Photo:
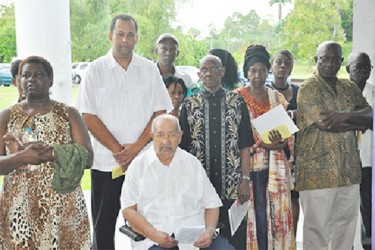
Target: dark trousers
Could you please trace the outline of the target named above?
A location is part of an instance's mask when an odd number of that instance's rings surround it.
[[[252,182],[253,186],[254,204],[256,224],[257,238],[258,246],[259,250],[268,249],[268,245],[267,210],[266,212],[267,205],[266,188],[268,183],[269,171],[268,169],[260,171],[254,172],[250,172],[250,178]]]
[[[366,168],[362,168],[362,182],[360,186],[360,194],[361,200],[360,207],[362,219],[362,245],[365,250],[370,249],[371,249],[371,236],[372,230],[371,232],[372,215],[371,217],[372,209],[372,203],[371,205],[372,199],[372,167],[364,167]]]
[[[220,206],[219,224],[221,224],[225,227],[220,229],[220,235],[221,237],[225,237],[233,247],[237,250],[242,250],[246,249],[246,244],[247,222],[246,216],[239,226],[239,227],[233,236],[231,236],[230,224],[229,221],[228,210],[235,200],[229,200],[226,199],[222,200],[223,205],[221,208]]]
[[[91,198],[93,229],[93,250],[110,250],[115,249],[114,244],[114,237],[117,218],[120,208],[120,197],[124,176],[116,179],[112,180],[111,172],[103,172],[96,170],[91,170]]]

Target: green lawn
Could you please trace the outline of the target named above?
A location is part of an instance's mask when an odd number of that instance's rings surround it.
[[[8,87],[0,86],[0,110],[1,110],[9,106],[14,103],[17,99],[18,95],[17,88],[16,88],[12,86]],[[83,190],[91,190],[90,172],[89,170],[85,170],[84,175],[82,179],[81,185]],[[74,86],[72,89],[72,93],[73,103],[75,103],[75,100],[78,93],[78,87]],[[0,185],[2,185],[3,177],[0,177]]]
[[[295,62],[295,64],[292,71],[291,78],[294,79],[305,79],[310,77],[313,73],[315,69],[315,64],[310,64],[310,65],[306,62]],[[339,73],[338,71],[338,77],[341,78],[348,78],[348,74],[346,71],[345,66],[343,66],[340,69]]]

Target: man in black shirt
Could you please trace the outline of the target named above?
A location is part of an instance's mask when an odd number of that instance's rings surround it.
[[[228,209],[237,198],[242,203],[249,200],[250,194],[249,181],[250,147],[254,144],[248,111],[245,103],[240,95],[232,92],[226,92],[222,87],[221,80],[225,71],[219,58],[212,55],[207,55],[200,62],[198,75],[203,83],[205,90],[189,97],[184,102],[180,115],[180,122],[183,133],[182,140],[180,146],[194,155],[200,160],[223,203],[223,207],[221,207],[219,220],[224,226],[221,235],[229,239],[230,243],[237,249],[246,249],[246,220],[244,220],[235,234],[231,237],[228,215]]]

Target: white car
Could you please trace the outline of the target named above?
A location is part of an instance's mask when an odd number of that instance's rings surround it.
[[[199,77],[197,73],[199,72],[199,69],[197,67],[193,66],[176,66],[176,69],[180,72],[184,73],[190,76],[192,80],[193,83],[197,83],[199,81]]]
[[[73,83],[78,84],[80,84],[81,81],[83,76],[86,69],[89,64],[89,62],[76,62],[72,64],[72,77]]]

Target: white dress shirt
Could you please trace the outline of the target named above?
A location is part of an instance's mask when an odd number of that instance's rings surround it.
[[[147,151],[135,158],[127,170],[125,181],[123,185],[121,197],[121,205],[122,209],[137,204],[137,211],[145,217],[149,223],[158,230],[170,234],[177,233],[181,227],[205,226],[205,209],[210,208],[216,208],[222,206],[221,201],[207,176],[205,171],[198,159],[184,150],[178,148],[170,165],[166,166],[161,163],[155,152],[154,147],[150,147]],[[133,249],[147,249],[156,243],[147,238],[143,241],[139,242],[132,242]],[[193,245],[179,244],[180,250],[189,249],[196,249]]]
[[[362,135],[362,136],[358,146],[359,150],[362,167],[371,167],[372,165],[372,149],[373,131],[369,129]],[[371,84],[367,82],[362,92],[363,96],[364,96],[371,107],[373,107],[374,95],[374,89],[375,91],[374,85]]]
[[[154,112],[162,110],[169,110],[173,108],[169,95],[157,68],[154,63],[134,53],[131,62],[126,70],[115,61],[111,49],[107,55],[103,56],[89,64],[82,80],[77,100],[77,107],[81,113],[85,113],[96,115],[103,123],[121,145],[133,143],[137,140],[144,130],[151,118]],[[92,169],[109,172],[118,165],[113,157],[113,153],[92,137],[92,144],[94,152],[94,161]]]

